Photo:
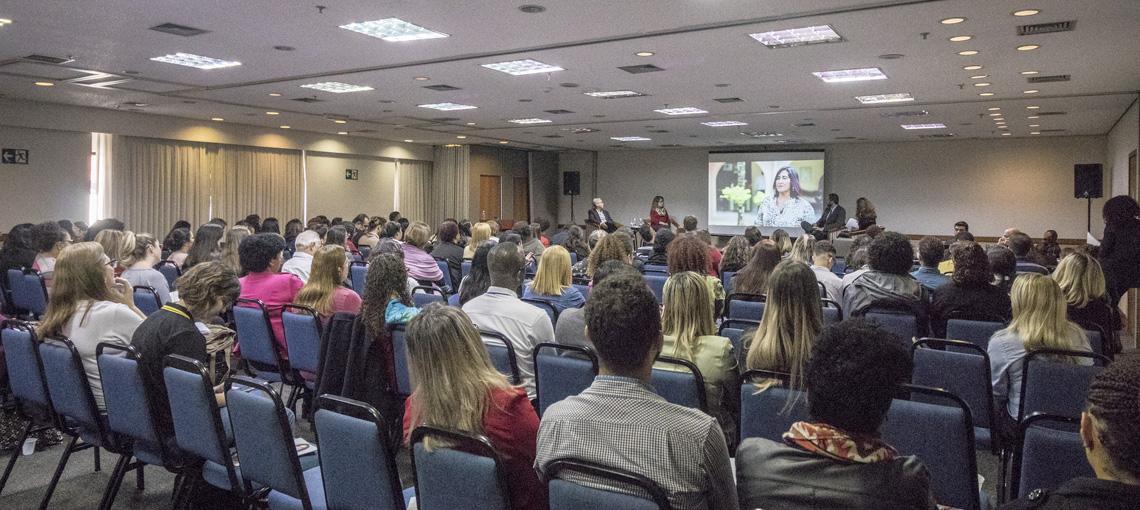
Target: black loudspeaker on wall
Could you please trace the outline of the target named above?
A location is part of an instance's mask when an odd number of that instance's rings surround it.
[[[563,172],[563,184],[562,186],[564,195],[576,196],[580,194],[580,172],[575,171],[573,172]]]
[[[1088,198],[1103,198],[1103,168],[1101,164],[1074,164],[1075,198],[1083,199]]]

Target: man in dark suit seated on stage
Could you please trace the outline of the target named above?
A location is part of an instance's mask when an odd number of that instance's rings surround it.
[[[805,232],[813,235],[819,240],[826,239],[830,232],[839,230],[843,228],[846,220],[846,212],[844,208],[839,205],[839,196],[834,193],[828,194],[828,203],[820,218],[813,225],[805,221],[800,224]]]
[[[615,222],[612,215],[604,208],[604,201],[600,198],[594,198],[593,203],[594,207],[588,211],[588,216],[586,223],[592,227],[606,231],[608,233],[613,233],[620,225]]]

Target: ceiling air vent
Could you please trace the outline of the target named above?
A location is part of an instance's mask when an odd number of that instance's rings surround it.
[[[152,30],[179,36],[188,37],[200,35],[210,31],[171,23],[165,23],[149,28]]]
[[[816,124],[811,122],[806,122],[808,123],[798,123],[792,125],[795,127],[812,127],[816,126]]]
[[[1069,82],[1072,76],[1066,74],[1064,75],[1036,76],[1032,76],[1027,78],[1027,82],[1032,84],[1035,83],[1064,82]]]
[[[555,114],[568,114],[573,113],[572,111],[564,109],[554,109],[550,110],[545,110],[546,113]]]
[[[544,135],[541,137],[546,138],[564,138],[560,135]]]
[[[1061,21],[1056,22],[1026,25],[1021,25],[1017,27],[1017,33],[1019,36],[1034,35],[1049,33],[1073,31],[1075,26],[1075,21]]]
[[[1063,132],[1068,131],[1065,129],[1042,129],[1038,132],[1045,133],[1050,133]]]
[[[744,100],[738,97],[728,97],[726,98],[717,98],[713,100],[720,103],[734,103],[743,102]]]
[[[437,91],[448,91],[461,90],[461,88],[449,85],[443,84],[439,84],[435,85],[425,86],[423,88],[429,89]]]
[[[359,133],[375,133],[378,131],[374,129],[358,129],[360,130],[356,130],[352,131],[354,134]]]
[[[842,137],[837,137],[834,139],[839,140],[854,140],[857,138],[853,136],[840,136]]]
[[[669,130],[661,129],[652,129],[654,130],[649,130],[650,133],[656,133],[660,134],[665,133],[667,133],[671,132]]]
[[[682,147],[682,145],[680,144],[662,144],[658,147],[665,148],[673,148]]]
[[[302,97],[300,98],[294,98],[291,100],[305,103],[315,103],[324,102],[324,100],[312,97]]]
[[[894,112],[882,113],[881,116],[885,118],[917,117],[924,116],[928,115],[928,112],[924,110],[917,110],[915,111],[906,111]]]
[[[1035,113],[1035,115],[1040,116],[1053,116],[1066,115],[1066,112],[1055,111],[1051,111],[1049,112],[1041,112]]]
[[[41,63],[57,65],[69,63],[75,60],[71,58],[64,58],[48,56],[36,54],[32,54],[22,58],[23,60]]]
[[[621,66],[617,68],[632,74],[638,74],[662,71],[664,71],[664,69],[651,64],[647,64],[643,65]]]
[[[956,135],[952,133],[945,133],[943,134],[938,134],[920,135],[919,138],[924,139],[938,139],[951,138]]]
[[[435,117],[437,118],[432,118],[429,120],[436,122],[453,122],[461,120],[460,118],[452,117]]]
[[[575,134],[579,134],[590,133],[599,131],[598,129],[586,127],[581,127],[577,128],[563,128],[564,131],[569,131]]]

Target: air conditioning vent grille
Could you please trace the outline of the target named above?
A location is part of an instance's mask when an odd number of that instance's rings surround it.
[[[315,103],[324,102],[324,100],[316,98],[310,97],[303,97],[299,98],[294,98],[291,100],[305,103]]]
[[[149,28],[152,30],[179,36],[190,37],[207,33],[210,31],[171,23],[165,23]]]
[[[443,84],[438,84],[436,85],[425,86],[422,88],[438,91],[450,91],[461,90],[461,88],[449,85]]]
[[[1071,75],[1066,74],[1064,75],[1036,76],[1034,76],[1027,78],[1027,83],[1039,83],[1062,82],[1067,82],[1071,80]]]
[[[23,60],[56,65],[65,64],[73,61],[75,59],[55,57],[37,54],[34,54],[23,57]]]
[[[620,66],[617,68],[632,74],[638,74],[662,71],[664,71],[664,69],[651,64],[647,64],[643,65]]]

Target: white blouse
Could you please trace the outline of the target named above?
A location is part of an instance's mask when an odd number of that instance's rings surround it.
[[[812,223],[817,219],[817,215],[809,202],[802,198],[792,198],[781,207],[777,205],[777,196],[773,195],[764,198],[759,205],[758,212],[755,222],[756,226],[795,227],[799,227],[801,222],[805,221]]]

